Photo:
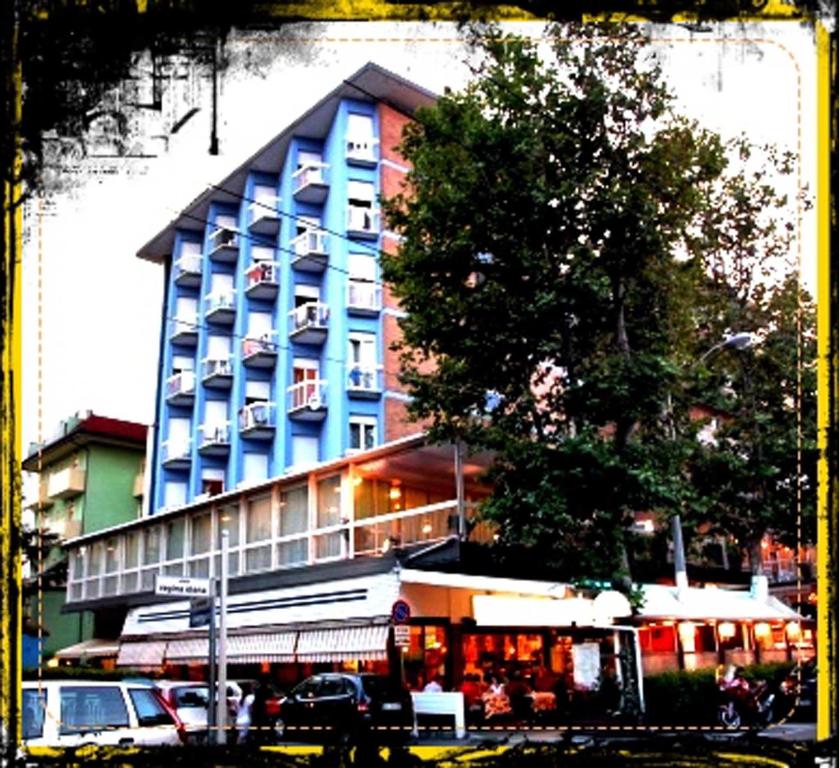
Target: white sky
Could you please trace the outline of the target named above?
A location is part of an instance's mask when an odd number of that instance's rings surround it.
[[[464,51],[453,24],[375,23],[306,24],[283,30],[297,41],[280,45],[267,32],[230,41],[231,66],[223,76],[220,95],[220,157],[209,156],[210,82],[204,79],[194,89],[201,109],[163,148],[163,142],[149,137],[146,148],[163,153],[151,160],[84,162],[72,193],[53,196],[43,207],[31,205],[26,209],[23,263],[23,451],[31,441],[50,437],[60,420],[80,410],[147,423],[153,421],[164,268],[135,258],[134,253],[210,183],[217,182],[347,76],[371,60],[433,91],[462,87],[468,76]],[[745,133],[758,142],[770,142],[797,152],[801,148],[801,181],[815,191],[816,145],[816,65],[814,35],[810,25],[777,23],[714,25],[708,33],[694,33],[675,25],[660,29],[657,47],[682,112],[726,137]],[[811,290],[815,283],[815,211],[803,218],[801,245],[803,276]],[[541,24],[508,24],[521,33],[538,33]],[[167,103],[163,114],[177,116],[174,104]]]

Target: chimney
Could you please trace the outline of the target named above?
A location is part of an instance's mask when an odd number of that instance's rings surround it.
[[[750,595],[754,598],[762,602],[766,602],[769,596],[768,583],[768,577],[763,574],[756,574],[751,577]]]

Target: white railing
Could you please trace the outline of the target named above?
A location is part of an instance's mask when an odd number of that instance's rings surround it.
[[[205,295],[206,315],[215,311],[222,310],[233,310],[234,306],[234,293],[231,291],[218,291]]]
[[[201,258],[200,254],[188,253],[181,256],[175,263],[175,269],[176,273],[175,278],[176,280],[183,275],[188,275],[201,276]]]
[[[352,160],[376,162],[376,149],[379,143],[378,139],[370,137],[352,137],[348,136],[346,139],[346,156],[348,160]]]
[[[238,232],[231,228],[223,227],[215,230],[211,233],[209,238],[210,244],[210,250],[213,251],[223,247],[238,247]]]
[[[166,382],[166,395],[167,399],[180,395],[190,395],[194,394],[195,388],[195,375],[194,371],[189,370],[177,373],[169,377]]]
[[[200,446],[215,445],[228,445],[230,441],[230,425],[228,421],[223,423],[214,423],[200,424],[199,431]]]
[[[279,214],[278,211],[281,200],[279,197],[275,196],[258,200],[254,200],[248,205],[249,221],[253,224],[262,219],[269,218],[277,218]]]
[[[318,379],[299,382],[288,387],[287,391],[288,399],[288,410],[293,411],[308,407],[314,410],[319,410],[325,403],[327,380]]]
[[[216,376],[232,376],[233,372],[230,356],[229,355],[223,358],[213,358],[207,357],[202,360],[202,369],[203,379],[207,379]]]
[[[382,286],[377,283],[354,280],[349,280],[347,288],[347,305],[349,309],[353,309],[373,312],[377,312],[381,311],[382,305]]]
[[[267,333],[262,334],[258,337],[246,337],[242,339],[242,358],[244,359],[259,354],[276,354],[277,350],[276,344],[274,340],[276,333],[272,331]]]
[[[329,310],[328,305],[315,301],[302,304],[289,312],[292,324],[292,332],[308,329],[326,329],[329,315]]]
[[[171,336],[176,337],[185,334],[197,334],[197,315],[184,316],[182,315],[172,319],[171,324]]]
[[[246,290],[258,285],[262,285],[266,284],[273,285],[277,285],[279,280],[279,265],[275,262],[261,261],[253,264],[245,270]]]
[[[297,257],[305,257],[313,254],[320,255],[325,255],[327,252],[327,233],[322,230],[314,228],[309,228],[291,240],[291,245],[293,250]]]
[[[363,366],[359,364],[351,364],[347,370],[347,387],[348,391],[368,392],[381,392],[382,388],[382,376],[383,372],[381,366]]]
[[[315,184],[322,185],[326,184],[325,174],[325,170],[329,167],[327,163],[313,161],[302,165],[292,174],[292,177],[295,193],[307,186]]]
[[[378,234],[380,230],[380,213],[378,209],[363,206],[349,205],[347,211],[347,229],[353,231]]]
[[[188,437],[181,439],[172,439],[164,441],[161,446],[163,463],[175,460],[184,460],[190,458],[190,441]]]
[[[240,431],[244,431],[256,428],[272,428],[276,426],[275,409],[275,403],[266,401],[259,401],[243,406],[239,413],[239,425]]]

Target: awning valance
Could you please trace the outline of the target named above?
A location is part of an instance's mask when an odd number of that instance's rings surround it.
[[[124,666],[142,668],[157,667],[162,664],[167,643],[163,641],[140,641],[138,642],[123,642],[120,646],[116,662],[117,666]]]
[[[91,639],[61,649],[54,654],[56,658],[64,660],[75,660],[86,658],[116,657],[119,651],[119,640]]]
[[[178,663],[200,662],[207,663],[209,658],[209,641],[207,637],[200,638],[176,639],[169,641],[165,656],[167,662]]]
[[[297,637],[297,632],[282,632],[278,633],[262,633],[234,636],[229,637],[227,652],[229,662],[234,663],[293,662],[294,658],[295,645]]]
[[[364,660],[368,661],[387,660],[387,648],[388,626],[384,625],[347,627],[328,629],[301,631],[297,643],[297,660],[301,662],[328,662],[350,660]]]

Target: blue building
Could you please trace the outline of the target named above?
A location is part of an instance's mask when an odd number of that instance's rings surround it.
[[[417,430],[404,425],[404,395],[397,386],[398,361],[388,346],[396,338],[398,311],[379,281],[378,249],[396,248],[396,239],[384,230],[378,200],[397,192],[407,167],[396,149],[403,127],[417,107],[433,103],[433,94],[370,63],[350,77],[217,185],[206,190],[137,254],[165,266],[165,287],[150,506],[152,513],[363,450]]]

